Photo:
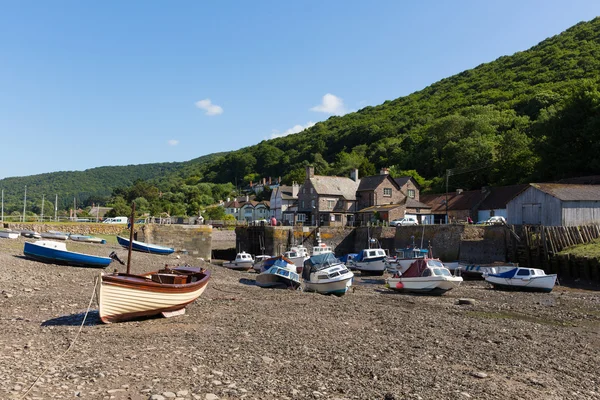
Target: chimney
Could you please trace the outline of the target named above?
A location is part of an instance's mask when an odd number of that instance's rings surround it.
[[[389,169],[384,167],[380,169],[380,175],[389,175]]]
[[[462,194],[463,193],[463,189],[456,189],[456,194]]]
[[[272,185],[272,181],[271,177],[269,177],[268,182],[269,185]]]
[[[249,186],[252,188],[253,187],[253,183],[251,179]]]
[[[297,198],[298,196],[300,186],[295,182],[293,182],[292,187],[292,196],[293,198]]]
[[[228,197],[227,200],[228,204],[230,201],[230,197]]]
[[[266,178],[263,178],[262,181],[262,185],[265,186],[266,184]]]
[[[358,182],[358,177],[359,177],[358,173],[358,169],[353,169],[350,174],[350,179],[355,180],[353,181]]]
[[[312,166],[306,166],[306,178],[309,179],[314,177],[314,167]]]

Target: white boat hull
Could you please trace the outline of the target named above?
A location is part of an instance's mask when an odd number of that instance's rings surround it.
[[[98,293],[99,309],[100,318],[104,322],[114,322],[125,319],[130,319],[139,316],[162,314],[183,309],[186,305],[197,299],[205,290],[207,285],[203,285],[192,291],[179,293],[155,291],[143,290],[112,283],[101,281]]]
[[[299,279],[292,279],[284,277],[267,271],[262,273],[257,276],[256,281],[257,285],[264,288],[272,288],[279,287],[292,288],[296,288],[300,286],[300,282]],[[297,273],[295,277],[298,277]]]
[[[253,268],[253,261],[249,261],[237,262],[232,261],[230,262],[226,262],[222,265],[226,268],[238,271],[247,271]]]
[[[388,278],[387,283],[388,288],[399,291],[421,293],[442,294],[459,286],[463,280],[461,277],[447,276],[427,276],[429,277],[393,278]]]
[[[386,263],[384,258],[380,260],[372,261],[357,261],[353,262],[354,264],[354,268],[362,273],[372,274],[377,275],[382,275],[386,268]]]
[[[0,231],[0,238],[15,239],[17,239],[20,235],[20,233],[18,232],[4,231]]]
[[[352,284],[352,276],[340,280],[332,281],[334,280],[323,282],[314,282],[304,281],[304,290],[309,291],[316,292],[322,294],[328,294],[343,295],[348,291]]]
[[[557,275],[553,274],[552,275],[536,276],[529,277],[525,279],[517,277],[511,278],[507,278],[492,276],[486,276],[485,280],[498,288],[505,289],[522,290],[551,292],[556,282]]]

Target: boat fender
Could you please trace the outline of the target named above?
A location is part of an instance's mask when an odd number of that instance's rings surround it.
[[[396,285],[396,289],[403,289],[404,286],[402,282],[397,282]]]

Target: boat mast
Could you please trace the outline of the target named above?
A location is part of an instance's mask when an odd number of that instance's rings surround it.
[[[127,274],[130,274],[130,265],[132,250],[133,237],[134,227],[135,205],[135,202],[132,202],[132,209],[130,223],[130,229],[129,246],[128,251],[127,270]]]

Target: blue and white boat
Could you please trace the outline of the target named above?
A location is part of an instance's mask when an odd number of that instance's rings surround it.
[[[110,257],[104,257],[75,252],[67,250],[66,243],[47,240],[39,240],[32,243],[26,242],[24,246],[24,255],[29,258],[40,261],[57,264],[62,264],[93,268],[104,268],[108,266],[112,260]]]
[[[466,280],[483,280],[486,275],[507,272],[519,266],[515,263],[496,262],[488,264],[475,264],[459,262],[457,270],[459,275],[463,277]]]
[[[498,273],[486,273],[483,278],[488,282],[492,284],[494,288],[510,290],[531,291],[551,292],[555,284],[557,278],[556,274],[546,275],[544,271],[540,269],[530,268],[516,267],[507,271]]]
[[[264,271],[259,274],[256,279],[256,282],[258,286],[266,288],[274,288],[278,287],[295,289],[299,287],[301,283],[299,274],[296,271],[296,265],[289,259],[284,256],[280,256],[275,258],[274,257],[272,264]]]
[[[302,275],[304,282],[304,290],[325,294],[333,294],[339,296],[343,295],[348,291],[352,284],[352,280],[354,275],[342,262],[337,259],[332,252],[314,255],[305,261]]]
[[[133,240],[132,243],[132,250],[148,253],[166,255],[171,254],[176,250],[173,248],[158,245],[141,242]],[[122,247],[129,248],[130,241],[117,235],[117,241]]]
[[[395,250],[397,255],[392,259],[388,260],[386,267],[388,271],[393,274],[398,273],[402,274],[402,273],[406,272],[413,262],[419,259],[423,259],[427,257],[429,253],[428,249],[423,249],[415,246],[414,242],[412,245],[404,248],[397,249]]]

